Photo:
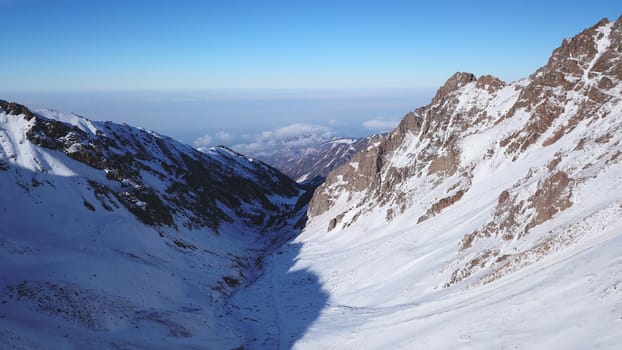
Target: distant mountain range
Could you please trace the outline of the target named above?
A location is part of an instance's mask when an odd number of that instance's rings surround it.
[[[297,182],[301,184],[321,184],[329,173],[333,170],[342,165],[357,153],[364,150],[375,142],[380,139],[380,135],[373,135],[363,138],[342,138],[334,137],[328,138],[312,139],[313,142],[298,146],[289,145],[288,147],[276,149],[272,152],[267,154],[257,155],[256,157],[278,169]]]

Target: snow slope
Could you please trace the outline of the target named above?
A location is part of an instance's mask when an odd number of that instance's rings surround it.
[[[456,73],[439,91],[431,104],[407,115],[398,128],[381,141],[330,174],[311,200],[308,225],[294,241],[267,255],[267,273],[256,282],[263,287],[238,291],[233,300],[244,306],[255,303],[251,314],[265,324],[275,324],[273,333],[250,344],[252,348],[343,349],[618,349],[622,344],[622,88],[622,18],[613,23],[605,20],[564,43],[544,66],[529,78],[509,84],[488,75],[477,79],[469,73]],[[292,277],[298,272],[316,275],[322,292],[308,295],[307,283]],[[307,317],[315,319],[301,336],[295,321]],[[291,262],[288,275],[268,273]],[[257,300],[275,304],[263,310]]]
[[[245,334],[238,331],[238,320],[230,315],[236,312],[227,303],[234,291],[250,283],[248,274],[263,251],[296,233],[302,205],[298,200],[304,191],[291,180],[263,163],[250,160],[226,148],[213,148],[204,154],[158,134],[124,125],[94,122],[78,116],[45,110],[34,113],[21,105],[0,102],[0,348],[105,349],[234,348],[245,344]]]

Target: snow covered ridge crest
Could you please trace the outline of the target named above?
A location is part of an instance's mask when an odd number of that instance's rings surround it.
[[[354,156],[350,162],[331,173],[324,184],[316,190],[309,208],[310,225],[343,234],[356,230],[358,220],[367,216],[381,216],[386,223],[405,215],[418,225],[442,225],[447,218],[465,215],[467,207],[482,207],[476,218],[469,218],[457,248],[458,256],[447,270],[445,286],[453,285],[483,270],[478,279],[489,281],[533,250],[538,250],[540,258],[555,249],[550,242],[569,242],[558,237],[558,232],[621,200],[619,191],[601,197],[599,206],[587,207],[594,199],[587,200],[592,187],[613,188],[621,186],[622,134],[622,17],[615,22],[602,21],[571,39],[566,39],[545,65],[528,78],[512,83],[506,83],[492,76],[476,77],[469,73],[456,73],[440,88],[430,104],[406,115],[398,127],[378,144]],[[538,238],[525,245],[526,237]]]
[[[260,230],[281,223],[287,215],[293,214],[295,201],[303,191],[298,185],[276,170],[261,162],[251,162],[245,157],[227,148],[220,147],[204,153],[153,132],[109,122],[95,122],[73,114],[66,114],[51,110],[44,110],[34,113],[19,104],[0,101],[0,112],[3,118],[2,137],[3,157],[0,161],[4,168],[12,166],[33,171],[33,182],[46,186],[52,181],[45,179],[46,175],[70,175],[85,176],[93,199],[83,200],[86,206],[95,210],[113,211],[123,206],[144,223],[152,226],[185,227],[189,229],[208,228],[217,232],[222,223],[240,220]],[[66,174],[58,169],[63,167],[63,159],[49,160],[58,157],[57,151],[89,167],[88,173]]]

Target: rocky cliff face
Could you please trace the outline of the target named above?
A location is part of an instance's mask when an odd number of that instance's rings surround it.
[[[548,63],[526,79],[508,84],[492,76],[477,77],[468,73],[456,73],[439,90],[430,104],[406,115],[398,127],[377,144],[356,155],[347,163],[330,174],[324,184],[316,190],[309,208],[312,223],[324,222],[327,231],[342,231],[355,224],[361,217],[381,212],[387,222],[398,216],[408,214],[417,223],[421,224],[443,214],[450,216],[456,205],[488,201],[480,191],[488,186],[492,208],[486,211],[463,237],[457,248],[457,256],[448,269],[445,286],[450,286],[483,271],[475,280],[488,282],[574,242],[579,234],[575,226],[613,205],[618,199],[603,199],[602,207],[569,220],[565,218],[566,213],[578,210],[584,205],[581,195],[599,181],[608,182],[610,172],[618,171],[621,161],[622,75],[622,18],[614,22],[604,20],[571,39],[566,39],[553,53]],[[525,236],[539,236],[539,243],[526,243]],[[474,198],[473,188],[477,188],[478,197]]]

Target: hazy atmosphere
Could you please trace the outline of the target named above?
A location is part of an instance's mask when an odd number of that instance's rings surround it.
[[[248,89],[181,91],[161,91],[37,92],[8,92],[3,94],[4,98],[21,101],[35,108],[52,108],[63,111],[71,111],[94,120],[109,120],[126,123],[154,130],[198,147],[216,145],[235,145],[262,142],[267,134],[285,128],[291,132],[296,130],[303,134],[310,132],[336,136],[360,137],[373,133],[383,132],[392,129],[406,112],[429,102],[433,94],[433,89],[400,88],[396,89],[324,89],[252,90]]]

